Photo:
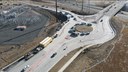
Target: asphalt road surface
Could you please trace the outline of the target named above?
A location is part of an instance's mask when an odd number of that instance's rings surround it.
[[[93,31],[88,35],[83,37],[79,36],[75,38],[70,37],[68,32],[70,28],[76,24],[76,23],[80,23],[82,22],[89,23],[87,22],[82,20],[75,14],[65,10],[60,10],[60,11],[69,13],[69,14],[73,15],[73,18],[71,18],[69,18],[69,22],[68,22],[63,26],[61,30],[57,32],[58,36],[56,39],[54,39],[52,43],[48,45],[45,49],[40,52],[32,58],[29,60],[25,62],[23,61],[20,62],[16,65],[11,67],[6,71],[9,72],[20,72],[26,65],[30,65],[30,67],[24,72],[48,72],[59,60],[63,58],[63,56],[67,55],[67,53],[71,52],[73,50],[78,48],[82,46],[88,45],[92,45],[101,44],[110,40],[114,38],[115,37],[115,33],[111,27],[109,23],[110,18],[114,15],[123,7],[125,3],[123,2],[117,2],[109,6],[102,11],[97,14],[97,15],[102,16],[98,19],[97,23],[98,22],[97,24],[91,23],[93,28]],[[57,53],[52,59],[51,56],[55,53]],[[49,7],[46,9],[55,10],[54,8],[49,8]],[[77,20],[73,20],[74,17]],[[105,11],[109,9],[109,11]]]

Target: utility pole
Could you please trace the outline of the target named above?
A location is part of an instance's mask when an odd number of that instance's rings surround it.
[[[55,4],[56,8],[56,22],[58,22],[58,18],[57,9],[57,0],[56,0]]]
[[[82,0],[82,7],[81,11],[83,12],[83,5],[84,1]]]
[[[77,0],[74,0],[76,1],[76,4],[78,7]]]
[[[88,0],[88,5],[89,9],[88,14],[90,13],[90,0]]]

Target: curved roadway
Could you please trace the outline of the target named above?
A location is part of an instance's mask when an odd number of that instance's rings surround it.
[[[97,16],[102,16],[98,19],[97,24],[91,23],[93,28],[93,31],[89,34],[91,35],[80,37],[82,36],[79,36],[75,38],[71,38],[68,33],[69,29],[77,23],[79,23],[83,22],[88,23],[88,22],[82,20],[75,14],[71,12],[64,10],[59,9],[59,11],[63,12],[64,13],[66,12],[74,16],[77,20],[78,21],[73,20],[73,18],[69,18],[69,22],[65,23],[65,24],[60,31],[59,31],[56,33],[60,35],[55,39],[54,39],[52,43],[50,44],[43,50],[29,60],[25,62],[23,61],[20,62],[14,66],[10,67],[7,71],[8,72],[20,72],[26,65],[30,65],[30,67],[24,72],[47,72],[60,60],[66,55],[73,50],[82,46],[90,46],[98,44],[101,44],[106,42],[114,38],[115,34],[109,23],[110,18],[113,16],[124,6],[125,2],[117,2],[113,4],[106,8],[104,8],[110,11],[108,11],[104,10],[97,14]],[[51,58],[51,55],[56,52],[57,52],[57,55],[55,57]],[[49,7],[46,9],[55,10],[54,8],[49,8]],[[100,21],[103,20],[102,22]],[[32,3],[31,5],[33,5]],[[35,4],[34,6],[36,6]],[[118,8],[115,8],[116,7]],[[104,12],[105,11],[107,12]]]

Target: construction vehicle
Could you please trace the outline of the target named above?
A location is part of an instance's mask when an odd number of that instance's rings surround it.
[[[53,39],[51,37],[47,37],[42,41],[40,42],[38,47],[35,48],[28,53],[24,56],[25,61],[27,61],[28,60],[40,51],[45,47],[51,43]]]
[[[42,41],[40,42],[39,46],[44,47],[45,47],[51,43],[53,39],[51,37],[47,37]]]
[[[23,31],[28,27],[24,26],[18,26],[13,30],[19,31]]]
[[[24,56],[25,61],[29,60],[30,58],[34,56],[35,55],[31,52],[28,53],[28,54]]]

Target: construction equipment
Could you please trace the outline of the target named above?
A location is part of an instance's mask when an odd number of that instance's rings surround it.
[[[53,39],[51,37],[47,37],[42,41],[40,42],[39,46],[44,47],[45,47],[51,43]]]

